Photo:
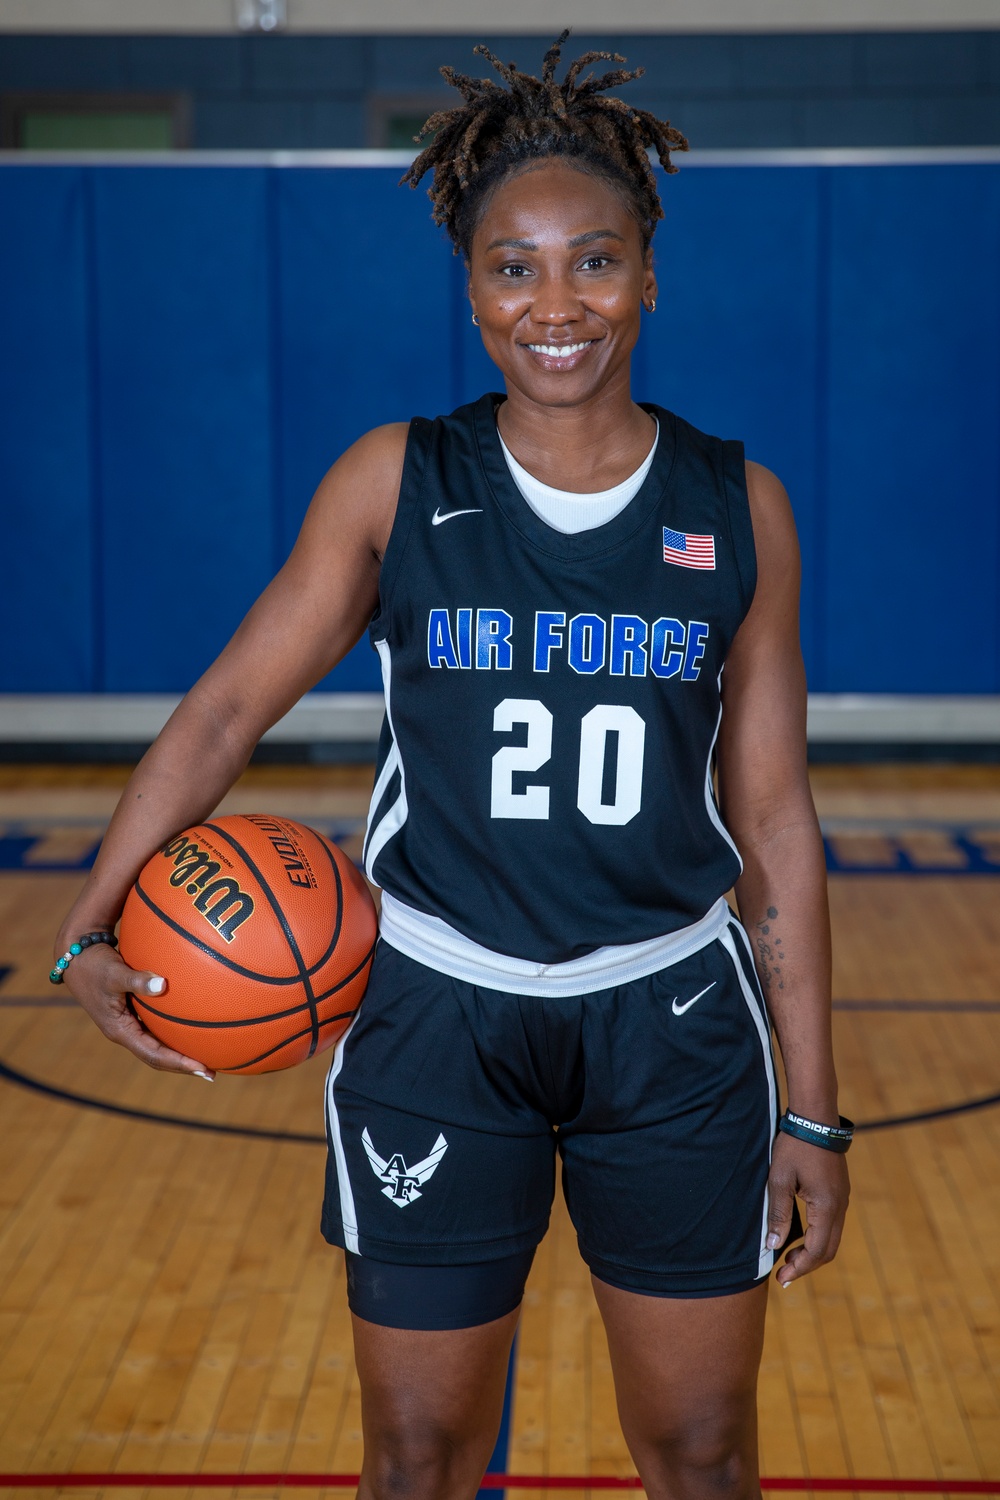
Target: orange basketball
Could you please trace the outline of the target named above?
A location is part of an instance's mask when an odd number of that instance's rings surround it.
[[[376,939],[376,912],[365,882],[347,856],[313,829],[280,817],[255,814],[218,817],[175,836],[146,864],[127,899],[120,926],[120,953],[131,968],[160,974],[169,981],[165,994],[155,999],[132,997],[138,1017],[159,1040],[211,1068],[232,1073],[257,1073],[288,1068],[332,1046],[349,1024],[364,994]]]

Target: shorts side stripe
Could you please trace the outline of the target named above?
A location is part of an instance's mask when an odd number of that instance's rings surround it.
[[[739,924],[732,920],[719,939],[729,954],[735,969],[744,998],[755,1024],[761,1044],[766,1076],[768,1080],[770,1133],[768,1151],[769,1161],[773,1144],[774,1126],[777,1116],[777,1091],[771,1047],[770,1031],[761,1006],[748,980],[732,934],[734,926],[747,943],[746,936]],[[774,1265],[774,1252],[765,1248],[768,1229],[769,1195],[766,1187],[764,1189],[758,1279],[768,1274]]]
[[[356,1255],[360,1255],[356,1210],[348,1172],[334,1092],[335,1082],[343,1067],[345,1044],[357,1020],[356,1014],[336,1045],[327,1081],[326,1098],[326,1110],[328,1134],[336,1162],[342,1221],[346,1249]]]
[[[768,1048],[773,1069],[773,1046],[771,1040],[771,1023],[767,1006],[760,984],[749,936],[744,927],[732,913],[730,919],[731,929],[741,940],[737,947],[745,952],[745,959],[742,966],[749,988],[762,1019],[764,1030],[768,1038]]]

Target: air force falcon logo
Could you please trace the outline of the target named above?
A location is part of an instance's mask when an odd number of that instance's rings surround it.
[[[367,1127],[363,1130],[362,1141],[374,1174],[386,1185],[381,1192],[399,1207],[404,1207],[422,1195],[418,1188],[428,1181],[435,1171],[447,1149],[447,1143],[443,1134],[439,1134],[430,1154],[412,1167],[408,1168],[402,1156],[396,1152],[388,1161],[381,1158],[374,1147]]]

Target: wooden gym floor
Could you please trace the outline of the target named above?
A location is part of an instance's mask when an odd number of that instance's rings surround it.
[[[329,1478],[357,1473],[362,1449],[341,1260],[319,1237],[323,1058],[287,1074],[215,1083],[152,1074],[104,1041],[69,999],[47,984],[51,939],[125,778],[118,768],[5,768],[0,780],[0,1500],[15,1496],[14,1476],[33,1476],[42,1493],[140,1500],[150,1482],[116,1487],[100,1475],[177,1475],[169,1500],[207,1474],[328,1476],[301,1490],[272,1483],[217,1491],[245,1497],[350,1495]],[[762,1473],[768,1478],[904,1491],[917,1480],[937,1492],[1000,1493],[1000,768],[817,768],[813,784],[828,836],[835,938],[836,1029],[844,1111],[866,1125],[852,1152],[854,1203],[839,1260],[773,1301],[761,1382]],[[514,1364],[508,1430],[494,1466],[542,1484],[510,1493],[539,1500],[560,1477],[624,1478],[633,1474],[616,1421],[607,1352],[586,1275],[560,1204],[529,1283]],[[271,810],[316,823],[356,850],[371,774],[363,769],[259,768],[250,771],[225,804],[228,810]],[[94,1475],[82,1489],[45,1481],[45,1475]]]

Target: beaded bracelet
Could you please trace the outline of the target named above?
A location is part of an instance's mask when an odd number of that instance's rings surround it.
[[[855,1126],[854,1122],[843,1116],[839,1116],[839,1126],[832,1126],[813,1121],[794,1113],[787,1109],[780,1119],[778,1125],[779,1130],[795,1138],[837,1153],[846,1153],[852,1143]]]
[[[113,933],[106,931],[97,931],[82,936],[77,942],[73,943],[64,955],[58,959],[54,968],[50,971],[49,979],[52,984],[62,984],[64,976],[64,972],[74,958],[78,956],[85,949],[94,945],[105,944],[117,949],[118,940]]]

